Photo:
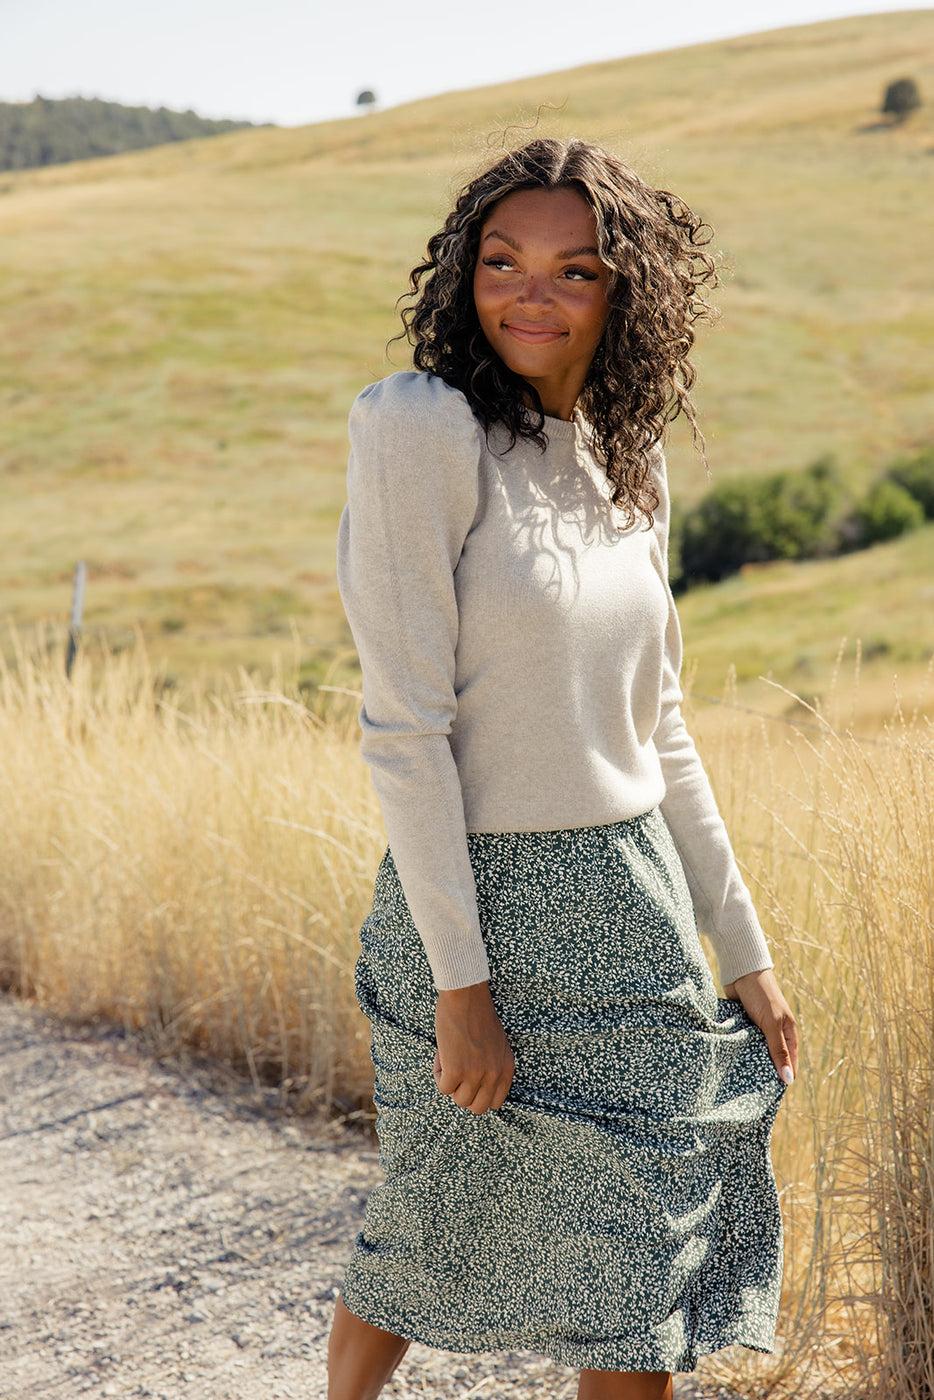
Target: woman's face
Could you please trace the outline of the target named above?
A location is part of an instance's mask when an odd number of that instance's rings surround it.
[[[480,325],[489,344],[504,363],[537,390],[546,415],[570,419],[607,321],[611,272],[599,258],[595,218],[587,202],[574,189],[532,189],[509,194],[493,207],[482,227],[473,288]]]

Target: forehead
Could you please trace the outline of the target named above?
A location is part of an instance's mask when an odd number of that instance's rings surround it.
[[[516,191],[497,202],[488,213],[482,226],[481,237],[496,229],[515,235],[535,236],[536,240],[554,237],[556,241],[563,244],[570,237],[575,241],[596,242],[596,221],[592,210],[582,195],[572,188],[530,189]]]

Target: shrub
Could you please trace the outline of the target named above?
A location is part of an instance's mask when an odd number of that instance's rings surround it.
[[[759,480],[728,483],[714,488],[684,520],[681,549],[681,568],[684,580],[716,581],[741,568],[745,563],[819,556],[835,552],[839,546],[838,518],[843,508],[844,490],[831,460],[822,458],[800,473],[782,472]]]
[[[855,507],[850,517],[850,535],[853,547],[860,548],[897,537],[924,524],[924,511],[921,503],[903,487],[892,480],[883,477],[872,485],[866,495]]]
[[[908,492],[922,506],[926,519],[934,519],[934,445],[893,462],[886,473],[887,478]]]
[[[758,499],[755,483],[739,482],[716,487],[685,517],[682,536],[681,561],[682,574],[685,581],[715,581],[739,569],[746,558],[750,540],[757,535]]]
[[[897,122],[903,121],[923,104],[917,84],[914,79],[907,77],[892,81],[886,88],[881,109],[882,113],[891,117]]]
[[[673,589],[677,591],[684,586],[682,560],[682,545],[686,513],[685,509],[677,499],[671,499],[668,545],[668,566],[669,580]]]
[[[801,472],[777,474],[766,483],[764,510],[766,527],[762,543],[763,557],[788,559],[809,558],[836,552],[839,541],[835,518],[841,513],[845,496],[844,488],[830,459],[822,458]]]

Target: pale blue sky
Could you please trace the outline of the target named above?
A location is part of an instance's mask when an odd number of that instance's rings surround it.
[[[371,87],[384,107],[421,96],[567,68],[588,62],[853,14],[931,8],[920,3],[866,0],[650,0],[583,3],[576,0],[475,0],[457,5],[419,0],[187,0],[0,0],[0,100],[29,100],[37,91],[49,97],[79,94],[138,104],[194,109],[204,116],[229,116],[294,125],[353,113],[357,92]]]

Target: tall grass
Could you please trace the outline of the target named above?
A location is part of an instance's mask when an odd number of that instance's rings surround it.
[[[59,651],[19,646],[16,666],[0,670],[0,794],[4,815],[0,860],[0,970],[4,983],[69,1017],[105,1018],[148,1031],[163,1052],[194,1048],[292,1091],[302,1104],[356,1106],[367,1100],[368,1038],[352,993],[354,951],[380,848],[380,819],[357,753],[351,715],[325,723],[278,687],[268,691],[244,675],[216,694],[193,688],[178,696],[164,690],[140,647],[122,656],[80,657],[69,683]]]
[[[116,1020],[147,1031],[162,1050],[192,1047],[283,1087],[305,1106],[351,1108],[366,1103],[370,1081],[366,1034],[352,998],[352,966],[382,841],[380,819],[359,759],[351,709],[321,721],[280,680],[269,689],[244,676],[216,692],[168,693],[140,650],[118,657],[81,658],[69,683],[59,653],[19,644],[15,664],[0,673],[0,794],[5,815],[0,857],[0,968],[5,984],[67,1016]],[[757,719],[729,707],[694,714],[693,725],[773,944],[782,981],[797,1006],[804,1036],[802,1071],[780,1114],[774,1144],[787,1240],[781,1343],[775,1358],[717,1357],[708,1368],[750,1396],[934,1397],[934,735],[925,720],[900,718],[871,742],[846,736],[844,722],[797,708],[804,727]]]
[[[797,1004],[804,1038],[802,1071],[779,1120],[774,1147],[788,1243],[782,1348],[773,1360],[720,1367],[748,1390],[803,1396],[897,1397],[912,1400],[934,1397],[934,778],[934,732],[926,720],[899,717],[874,739],[857,739],[801,706],[802,729],[760,723],[732,712],[712,728],[705,752],[751,885],[769,930],[782,980]]]

